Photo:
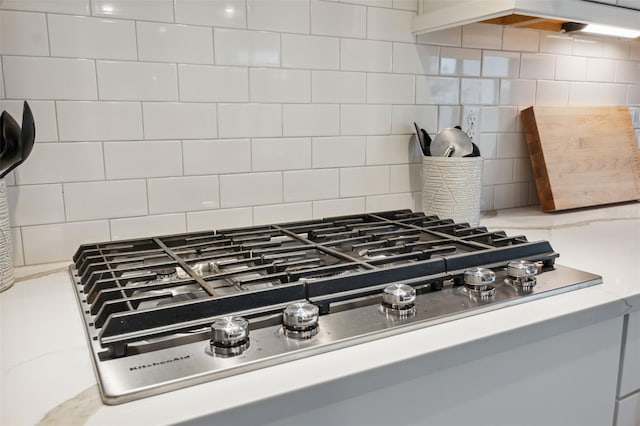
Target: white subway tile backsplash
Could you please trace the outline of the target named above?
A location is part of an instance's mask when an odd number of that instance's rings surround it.
[[[184,175],[201,175],[214,174],[247,172],[251,171],[251,152],[250,141],[247,139],[231,139],[227,140],[218,139],[214,140],[197,140],[183,141],[183,147]]]
[[[92,15],[127,19],[150,21],[173,22],[174,18],[173,9],[173,0],[156,0],[152,1],[142,0],[91,0]]]
[[[1,5],[2,9],[30,11],[39,12],[44,12],[79,15],[90,15],[90,9],[89,0],[50,1],[44,0],[32,0],[28,1],[22,0],[3,0]]]
[[[106,178],[110,180],[153,177],[176,176],[182,176],[182,147],[179,141],[129,141],[125,142],[110,142],[103,144]]]
[[[397,73],[420,74],[426,74],[437,75],[439,71],[439,56],[440,48],[436,46],[414,44],[402,43],[394,43],[392,60],[393,66],[393,72]]]
[[[82,59],[71,59],[36,57],[24,57],[4,56],[2,62],[4,75],[5,93],[6,97],[12,99],[30,99],[93,100],[97,99],[96,77],[94,61]]]
[[[61,141],[83,141],[128,140],[142,139],[142,108],[140,102],[92,102],[86,101],[74,102],[58,101],[56,105],[60,137]]]
[[[524,79],[517,80],[502,80],[500,86],[500,103],[503,105],[522,105],[529,106],[535,104],[536,86],[536,80],[522,80]]]
[[[404,164],[416,161],[415,154],[415,145],[413,136],[403,135],[395,136],[368,136],[366,147],[366,165]]]
[[[630,105],[632,117],[638,116],[640,101],[640,49],[637,42],[604,37],[589,37],[481,24],[456,27],[415,37],[410,30],[418,0],[106,0],[63,2],[3,0],[0,53],[0,106],[20,121],[23,99],[28,99],[36,119],[38,142],[29,161],[7,177],[16,236],[24,245],[16,244],[18,264],[65,259],[86,239],[103,240],[277,222],[408,207],[421,211],[421,159],[413,121],[433,135],[440,129],[466,124],[467,109],[480,110],[475,140],[485,160],[482,210],[538,203],[519,112],[530,105]]]
[[[486,159],[495,159],[497,155],[497,138],[498,134],[494,133],[482,133],[477,143],[479,149],[482,157]]]
[[[78,221],[147,215],[147,194],[145,180],[123,180],[121,181],[111,181],[70,183],[64,184],[64,197],[67,221]],[[118,204],[112,201],[119,200]]]
[[[365,212],[365,198],[361,197],[356,198],[347,198],[331,200],[315,201],[313,203],[313,218],[323,218],[333,216],[360,214]]]
[[[25,264],[35,264],[59,261],[67,261],[71,262],[71,258],[80,244],[106,241],[110,239],[110,233],[108,220],[67,223],[22,227],[22,239]]]
[[[557,80],[580,81],[584,81],[586,78],[587,58],[583,57],[563,56],[558,56],[556,60],[555,79]]]
[[[457,106],[438,106],[438,120],[437,131],[440,131],[446,128],[454,127],[461,124],[461,107]]]
[[[339,196],[339,188],[340,174],[339,169],[318,169],[316,170],[311,170],[291,171],[283,173],[284,197],[285,202],[303,201],[318,200],[336,198]]]
[[[216,116],[216,104],[201,103],[145,102],[143,106],[144,133],[146,139],[200,139],[213,138],[217,137]]]
[[[192,63],[213,64],[213,45],[212,32],[210,28],[175,24],[144,22],[137,22],[137,38],[139,59],[145,61],[170,62]]]
[[[640,62],[632,61],[617,61],[616,63],[615,82],[620,83],[631,83],[640,84]],[[5,71],[6,74],[6,68]],[[8,86],[7,89],[8,92]]]
[[[502,46],[502,26],[487,24],[477,23],[475,24],[464,25],[462,28],[462,47],[490,49],[500,49]]]
[[[512,52],[490,51],[484,51],[482,59],[482,77],[518,78],[520,74],[520,53]]]
[[[512,181],[514,159],[495,159],[497,160],[486,159],[484,160],[483,177],[483,185],[489,185],[504,184]]]
[[[422,185],[421,173],[422,171],[422,164],[404,164],[402,165],[394,165],[390,167],[390,191],[394,193],[417,191],[421,191]]]
[[[380,104],[408,104],[413,103],[415,98],[414,87],[414,76],[404,75],[382,74],[369,73],[366,80],[367,86],[367,103]]]
[[[179,23],[217,27],[246,28],[246,0],[211,0],[207,1],[197,0],[175,0],[175,21]]]
[[[337,135],[341,132],[339,126],[340,118],[339,112],[340,108],[339,105],[323,104],[289,104],[283,106],[283,116],[282,123],[284,136],[326,136]]]
[[[608,59],[594,58],[587,58],[587,64],[586,81],[596,81],[607,82],[611,81],[611,77],[615,75],[616,66],[616,62],[612,60]]]
[[[311,138],[280,138],[278,139],[253,139],[251,145],[252,171],[271,171],[280,170],[307,169],[311,168]]]
[[[101,100],[132,100],[155,101],[178,101],[178,86],[176,65],[172,64],[141,62],[97,61],[98,90]]]
[[[391,131],[391,114],[392,110],[390,105],[342,105],[340,109],[340,133],[343,135],[368,135],[389,134]]]
[[[58,141],[58,131],[56,117],[56,110],[54,101],[33,101],[29,100],[28,102],[33,114],[35,123],[37,123],[36,142],[45,141]],[[24,101],[18,101],[0,100],[0,110],[7,112],[21,125]],[[0,79],[2,77],[0,72]]]
[[[540,44],[540,32],[534,30],[517,28],[506,26],[503,30],[503,43],[502,47],[504,50],[508,50],[524,52],[537,52]]]
[[[405,42],[415,42],[415,36],[413,35],[411,27],[412,19],[415,15],[415,12],[382,8],[369,7],[367,10],[367,39],[382,40]]]
[[[131,21],[64,15],[48,15],[48,26],[50,37],[51,52],[52,56],[106,59],[137,60],[135,23]]]
[[[599,86],[597,83],[577,82],[570,82],[569,99],[569,104],[578,106],[581,105],[592,105],[600,103],[599,100]]]
[[[361,72],[327,71],[312,71],[312,88],[311,86],[312,100],[315,103],[365,103],[367,94],[366,74]]]
[[[521,58],[520,77],[526,79],[553,80],[555,75],[555,65],[556,55],[523,53]]]
[[[260,173],[229,175],[224,175],[220,176],[220,188],[221,208],[263,205],[282,202],[282,172],[268,172],[266,173]]]
[[[366,212],[370,212],[403,209],[414,209],[414,201],[411,193],[405,193],[401,194],[393,194],[373,196],[366,196]]]
[[[480,132],[512,132],[516,130],[516,121],[518,113],[517,108],[508,106],[502,107],[484,107],[481,109],[480,128]]]
[[[10,207],[9,215],[10,225],[15,226],[35,225],[51,223],[64,222],[65,220],[62,187],[59,183],[51,185],[32,185],[8,187],[7,192],[7,196]]]
[[[416,76],[416,103],[421,104],[459,104],[459,96],[460,82],[458,78],[442,77],[432,77]]]
[[[463,78],[461,81],[460,103],[464,105],[482,104],[485,105],[494,105],[498,103],[498,96],[499,80],[495,79],[473,79]]]
[[[247,102],[249,98],[248,69],[244,67],[230,67],[199,65],[191,65],[179,64],[178,69],[179,97],[181,101],[194,102]]]
[[[343,37],[366,38],[366,7],[356,5],[344,4],[319,0],[311,0],[311,34]]]
[[[553,32],[540,32],[540,53],[550,53],[562,55],[569,55],[572,53],[573,43],[573,39],[567,35],[563,35]]]
[[[252,68],[249,72],[249,84],[250,100],[253,102],[279,102],[283,103],[292,102],[296,102],[303,103],[311,101],[311,72],[306,70],[293,70],[261,68]]]
[[[460,47],[462,43],[462,27],[458,26],[442,30],[434,31],[429,33],[418,35],[417,42],[420,43],[444,46]]]
[[[551,81],[545,81],[541,80],[537,82],[536,95],[536,105],[549,106],[558,106],[567,105],[569,101],[569,94],[570,82]]]
[[[622,84],[604,83],[599,83],[599,101],[598,103],[606,105],[622,105],[626,103],[627,97],[627,89],[626,85]]]
[[[305,202],[303,203],[298,203],[282,204],[266,206],[258,206],[253,208],[254,220],[254,225],[260,225],[287,222],[293,222],[307,220],[312,218],[312,202]]]
[[[224,29],[216,28],[214,31],[214,41],[215,63],[219,65],[264,66],[269,66],[276,67],[280,65],[280,34],[274,32],[254,31],[250,31],[231,29]]]
[[[113,240],[139,238],[160,235],[178,234],[186,232],[186,220],[184,214],[167,214],[165,215],[145,216],[132,218],[114,219],[110,220],[111,237]]]
[[[282,136],[282,109],[280,105],[272,104],[218,104],[219,138],[265,137]]]
[[[365,166],[366,144],[365,136],[341,136],[339,137],[314,137],[312,140],[312,159],[314,168],[361,166]]]
[[[573,47],[572,54],[578,56],[586,56],[601,57],[603,50],[603,44],[600,38],[579,36],[573,36]]]
[[[331,37],[300,35],[294,34],[281,34],[281,48],[282,66],[289,68],[333,69],[339,69],[339,63],[340,59],[339,52],[340,47],[338,38]]]
[[[340,170],[340,197],[350,197],[370,195],[383,194],[388,193],[390,187],[389,170],[389,166],[377,166],[373,167],[368,167],[346,168]]]
[[[0,54],[5,55],[20,55],[49,56],[49,51],[47,29],[45,14],[0,10]]]
[[[394,105],[392,108],[392,134],[411,134],[416,132],[413,123],[416,122],[422,128],[429,132],[433,132],[437,129],[438,106],[400,105]]]
[[[191,177],[178,177],[151,179],[147,181],[149,209],[149,214],[158,214],[189,211],[206,210],[217,209],[220,205],[220,197],[218,176],[193,176]]]
[[[440,74],[450,76],[480,76],[481,62],[482,56],[480,50],[474,49],[467,49],[448,47],[443,47],[440,51]]]
[[[377,72],[391,72],[392,68],[392,43],[388,42],[351,39],[341,39],[340,51],[341,65],[341,69],[345,70]]]
[[[309,0],[247,0],[247,27],[250,29],[275,31],[291,33],[310,33],[310,4]]]
[[[239,227],[245,227],[253,224],[253,208],[247,207],[245,208],[239,208],[205,211],[191,212],[187,212],[186,216],[188,232],[208,230],[218,230]]]
[[[102,146],[100,142],[87,142],[83,143],[42,143],[35,146],[28,160],[15,171],[17,185],[44,183],[50,183],[99,180],[104,179],[104,172]]]
[[[529,155],[526,142],[523,133],[502,133],[498,136],[497,147],[497,158],[519,158],[528,157]]]

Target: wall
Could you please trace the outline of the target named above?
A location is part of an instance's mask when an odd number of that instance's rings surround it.
[[[468,107],[480,110],[478,142],[486,160],[482,198],[483,211],[537,203],[527,152],[518,118],[519,109],[534,104],[628,104],[636,117],[640,103],[640,43],[606,38],[583,38],[477,24],[416,37],[409,32],[416,0],[352,0],[343,2],[316,0],[159,0],[149,1],[65,0],[0,0],[0,105],[19,119],[22,99],[29,99],[37,119],[37,144],[29,160],[7,178],[17,265],[68,259],[81,242],[229,227],[396,208],[420,209],[420,156],[411,132],[414,120],[431,132],[463,122]]]

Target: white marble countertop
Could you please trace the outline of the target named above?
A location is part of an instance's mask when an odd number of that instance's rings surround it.
[[[254,403],[316,385],[422,357],[429,357],[429,369],[445,368],[463,360],[467,353],[486,354],[536,338],[558,333],[640,309],[640,203],[562,213],[544,214],[536,207],[506,210],[484,216],[480,223],[491,229],[504,229],[511,235],[525,234],[529,240],[546,239],[561,256],[556,263],[603,275],[604,284],[435,326],[340,350],[116,406],[106,406],[100,402],[89,353],[65,263],[17,268],[18,283],[0,296],[0,424],[7,426],[33,424],[166,424],[189,420]]]

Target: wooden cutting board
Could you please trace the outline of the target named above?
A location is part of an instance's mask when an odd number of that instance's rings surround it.
[[[522,111],[521,116],[534,173],[538,194],[542,208],[546,212],[628,201],[640,199],[640,156],[628,108],[619,106],[575,107],[551,107],[533,106]]]

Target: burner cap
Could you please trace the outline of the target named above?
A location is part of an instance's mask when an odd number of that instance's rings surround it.
[[[157,269],[154,271],[156,274],[158,279],[166,280],[167,279],[175,278],[177,275],[177,271],[175,267],[164,267],[166,268],[161,268]]]

